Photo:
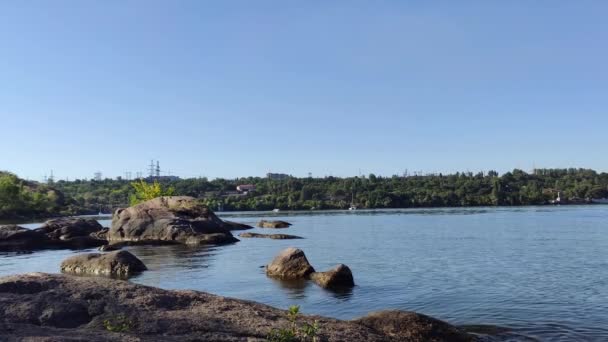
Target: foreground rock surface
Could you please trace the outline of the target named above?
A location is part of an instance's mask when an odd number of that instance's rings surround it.
[[[355,285],[352,273],[349,267],[343,264],[340,264],[325,272],[316,272],[311,274],[310,278],[321,287],[331,289],[336,289],[347,288],[355,286]]]
[[[395,340],[402,341],[444,341],[463,342],[472,340],[471,336],[462,332],[461,330],[444,322],[425,315],[418,314],[413,312],[407,312],[392,310],[373,313],[355,321],[374,330],[379,333],[390,337]]]
[[[0,226],[0,250],[28,250],[45,249],[68,248],[74,249],[96,247],[107,244],[106,240],[96,235],[105,230],[95,219],[75,218],[61,218],[46,221],[41,227],[32,230],[14,225],[4,226]]]
[[[261,238],[280,239],[302,239],[302,237],[297,236],[293,235],[283,234],[263,234],[247,232],[248,233],[243,233],[239,234],[239,237],[248,238]]]
[[[267,275],[283,279],[302,279],[306,278],[315,271],[308,261],[303,251],[297,248],[290,247],[283,250],[278,254],[266,268]]]
[[[261,228],[289,228],[291,225],[291,223],[284,221],[277,220],[273,221],[262,220],[258,222],[257,226]]]
[[[195,245],[200,244],[224,244],[238,241],[230,232],[230,225],[226,224],[210,210],[195,198],[184,196],[171,196],[167,197],[161,197],[124,209],[119,209],[113,214],[112,226],[107,234],[108,242],[113,243],[127,241],[143,243],[178,243]]]
[[[169,291],[107,278],[70,276],[34,273],[0,278],[0,340],[60,341],[241,341],[264,340],[272,329],[288,328],[290,324],[285,311],[253,302],[227,298],[196,291]],[[396,311],[378,313],[353,321],[344,321],[317,316],[300,316],[298,323],[318,321],[320,327],[319,336],[322,341],[471,341],[472,337],[448,324],[423,315]],[[108,331],[108,322],[113,325],[125,325],[121,333]]]
[[[61,271],[67,273],[79,274],[98,275],[115,276],[125,278],[143,271],[147,269],[143,262],[129,252],[121,250],[103,254],[97,253],[90,253],[77,255],[66,259],[62,262],[60,267]]]

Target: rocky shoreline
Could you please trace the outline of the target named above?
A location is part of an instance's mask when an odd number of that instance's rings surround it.
[[[287,329],[291,323],[285,311],[255,302],[223,297],[196,291],[171,291],[135,284],[125,281],[101,277],[85,277],[38,273],[0,277],[0,341],[265,341],[273,329]],[[318,323],[317,341],[474,341],[476,337],[442,321],[417,313],[397,311],[382,311],[351,321],[341,320],[318,316],[300,315],[297,323]]]
[[[122,279],[146,270],[146,266],[128,251],[119,251],[122,247],[137,244],[175,244],[196,245],[233,243],[238,241],[230,231],[251,229],[248,225],[221,220],[210,210],[191,197],[161,197],[114,212],[111,228],[104,228],[92,219],[74,218],[49,220],[40,228],[31,230],[16,226],[0,226],[0,250],[33,250],[53,248],[81,249],[100,246],[101,253],[78,254],[63,261],[60,268],[65,275],[38,273],[0,277],[0,341],[277,341],[473,341],[477,337],[449,324],[427,316],[411,312],[395,311],[377,312],[356,320],[348,321],[316,316],[289,316],[286,311],[250,301],[232,299],[196,291],[171,291],[131,283]],[[346,265],[340,264],[325,272],[315,272],[302,251],[296,248],[287,248],[280,252],[266,267],[267,276],[285,279],[311,280],[325,289],[351,288],[355,285],[351,271]],[[301,324],[310,330],[306,335],[275,339],[276,335],[293,333],[295,324]],[[262,237],[280,239],[299,237],[282,234],[241,233],[242,237]],[[292,224],[282,221],[261,221],[257,226],[267,228],[288,228]]]

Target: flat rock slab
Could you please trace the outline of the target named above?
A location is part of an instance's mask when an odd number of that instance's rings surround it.
[[[238,300],[195,291],[170,291],[103,277],[79,277],[55,274],[34,273],[0,278],[0,341],[77,341],[247,341],[264,340],[273,329],[284,329],[290,327],[286,311],[250,301]],[[298,324],[318,322],[320,328],[318,336],[320,341],[368,341],[372,342],[389,341],[471,341],[473,337],[444,322],[420,314],[391,311],[352,321],[345,321],[318,316],[300,315],[297,320]],[[123,327],[123,332],[114,332],[107,330],[109,325]]]
[[[302,237],[297,236],[293,235],[283,234],[263,234],[247,232],[248,233],[243,233],[239,234],[239,237],[246,238],[261,238],[280,239],[280,240],[287,239],[302,239]]]
[[[257,226],[260,228],[273,228],[277,229],[282,228],[289,228],[292,224],[288,222],[284,221],[277,220],[273,221],[262,220],[258,222]]]
[[[62,272],[75,274],[90,275],[98,275],[113,276],[125,278],[143,271],[147,269],[143,262],[128,251],[121,250],[108,253],[92,253],[82,254],[70,257],[63,261],[60,267]]]

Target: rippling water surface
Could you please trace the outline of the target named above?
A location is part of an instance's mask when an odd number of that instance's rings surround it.
[[[152,246],[130,247],[130,251],[143,260],[150,270],[132,278],[134,282],[170,289],[192,289],[261,302],[283,308],[297,303],[305,313],[351,319],[375,310],[391,308],[417,311],[460,325],[486,324],[510,328],[511,332],[500,338],[508,340],[538,341],[608,340],[608,206],[553,207],[398,210],[342,212],[220,213],[220,217],[253,225],[261,218],[273,217],[291,222],[293,226],[279,232],[303,236],[302,240],[243,239],[234,245],[216,247]],[[262,269],[281,249],[290,246],[301,247],[316,270],[324,270],[343,262],[352,268],[357,286],[348,293],[335,293],[324,290],[309,282],[283,283],[266,277]],[[0,253],[0,275],[37,271],[58,272],[60,262],[74,251],[44,251],[30,254]],[[257,229],[251,231],[268,233],[276,230]],[[109,220],[100,220],[105,227],[110,225]],[[33,228],[39,224],[24,225]]]

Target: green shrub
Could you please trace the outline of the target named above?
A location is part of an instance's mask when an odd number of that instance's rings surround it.
[[[312,324],[305,322],[302,326],[298,326],[297,321],[300,311],[300,306],[294,305],[289,307],[287,314],[287,318],[290,323],[290,328],[272,329],[270,333],[267,337],[267,340],[271,342],[318,342],[319,340],[318,334],[319,330],[319,325],[317,320]]]

